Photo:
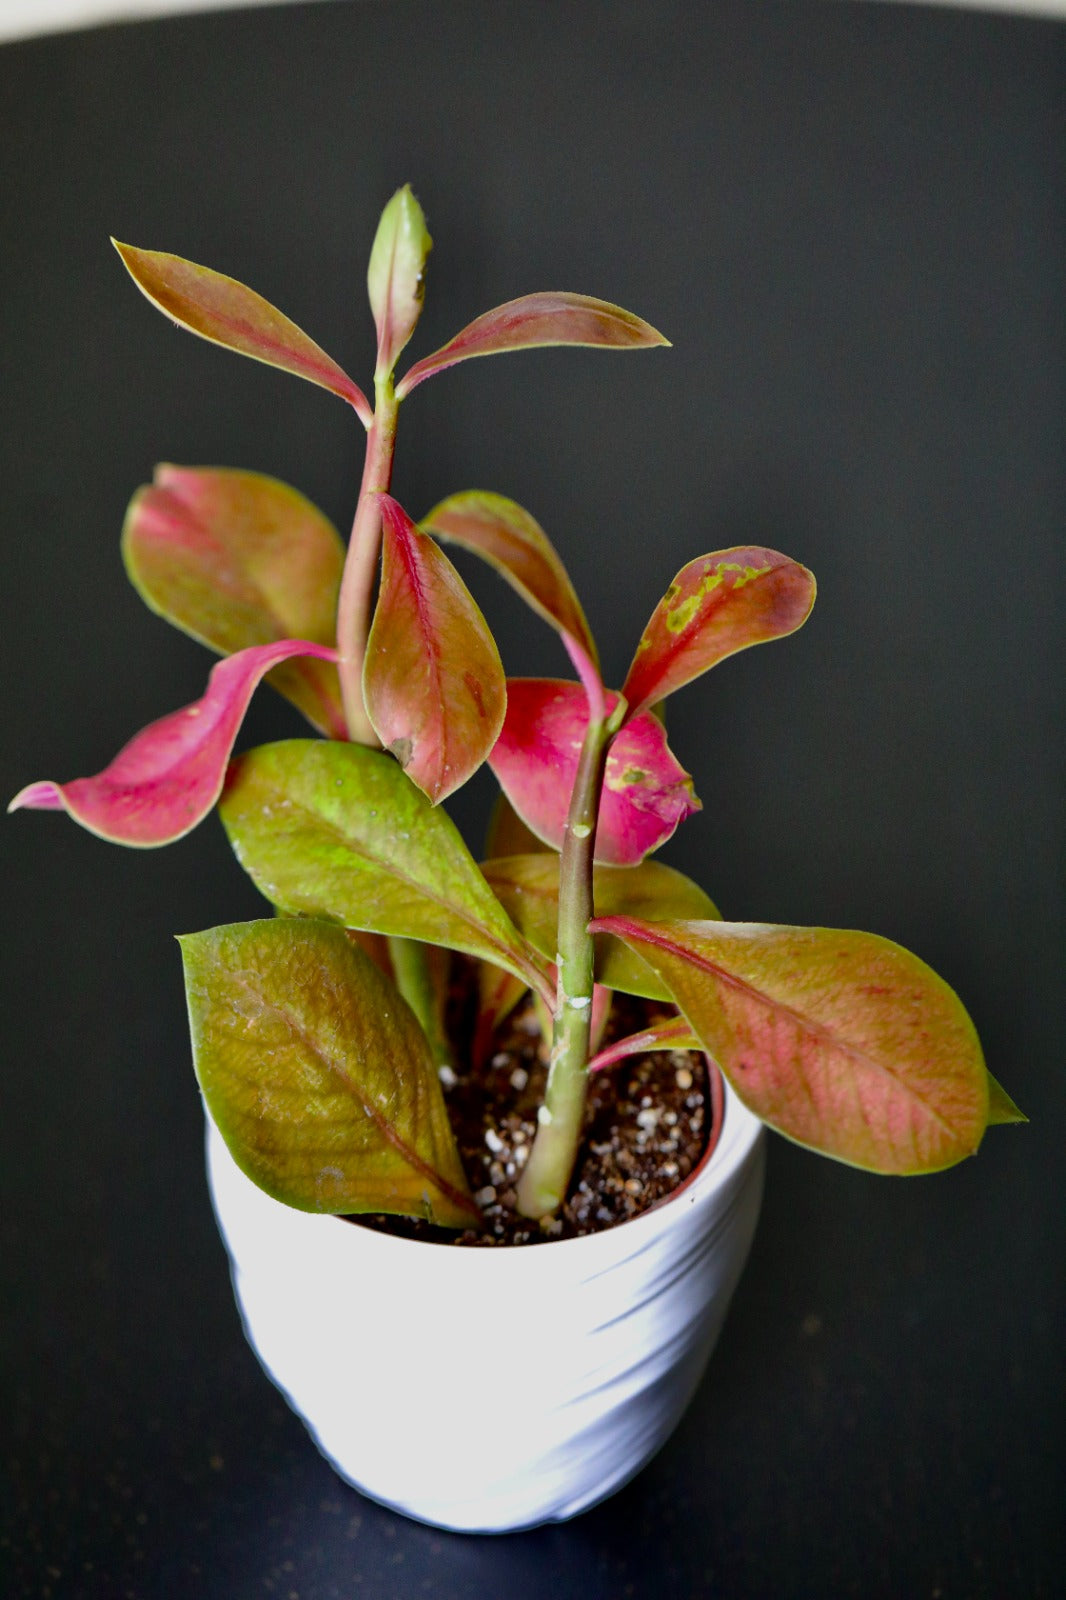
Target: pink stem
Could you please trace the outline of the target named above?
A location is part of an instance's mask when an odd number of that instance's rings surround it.
[[[589,705],[590,723],[604,722],[607,715],[604,686],[597,668],[588,654],[577,640],[568,632],[563,630],[561,635],[564,645],[584,688]]]

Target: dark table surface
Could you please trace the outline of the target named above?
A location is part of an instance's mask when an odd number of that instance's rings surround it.
[[[896,5],[366,0],[162,21],[10,45],[0,51],[0,474],[5,797],[31,779],[97,771],[138,726],[200,694],[209,658],[145,610],[123,579],[116,540],[127,498],[159,459],[257,467],[298,485],[344,526],[359,479],[359,431],[332,397],[175,333],[138,298],[107,243],[109,234],[206,262],[258,287],[366,382],[373,360],[362,278],[377,212],[396,185],[414,183],[436,239],[419,354],[489,305],[536,288],[570,287],[630,305],[670,335],[672,352],[623,360],[555,350],[457,369],[411,400],[397,465],[396,492],[417,514],[451,489],[483,484],[527,503],[561,546],[617,680],[650,607],[680,564],[701,550],[759,540],[815,569],[821,598],[802,635],[734,660],[676,704],[671,736],[706,806],[667,852],[737,918],[873,928],[917,950],[958,988],[976,1018],[992,1068],[1032,1117],[1029,1127],[993,1130],[975,1162],[908,1184],[865,1177],[773,1141],[761,1231],[717,1354],[681,1430],[637,1482],[574,1524],[491,1541],[437,1534],[364,1502],[321,1461],[244,1344],[205,1190],[200,1107],[189,1064],[174,934],[259,913],[214,820],[168,852],[121,852],[56,817],[19,815],[2,826],[6,1042],[0,1120],[0,1594],[61,1597],[533,1597],[1050,1597],[1064,1593],[1063,800],[1064,43],[1061,25]],[[450,1340],[503,1337],[515,1346],[515,1392],[471,1397],[471,1428],[521,1427],[522,1326],[472,1329],[447,1305],[431,1310],[443,1374]],[[565,671],[552,638],[491,581],[474,577],[514,672]],[[249,722],[249,741],[299,730],[266,693]],[[476,826],[490,789],[477,780],[456,809]]]

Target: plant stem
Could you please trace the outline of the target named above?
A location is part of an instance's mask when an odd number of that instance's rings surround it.
[[[395,446],[398,406],[390,374],[375,380],[375,413],[368,433],[364,469],[340,591],[337,630],[338,668],[349,738],[354,742],[376,747],[379,743],[364,706],[362,678],[381,540],[382,517],[378,495],[390,488]]]
[[[568,1186],[583,1129],[588,1083],[588,1064],[594,976],[594,944],[587,926],[593,916],[593,856],[597,815],[612,727],[603,716],[590,719],[579,759],[562,846],[559,879],[558,979],[551,1054],[545,1098],[538,1114],[538,1130],[516,1193],[519,1213],[532,1218],[547,1216],[561,1204]]]

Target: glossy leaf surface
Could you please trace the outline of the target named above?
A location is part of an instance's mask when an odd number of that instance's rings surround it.
[[[443,347],[412,366],[396,388],[400,399],[425,379],[461,361],[482,356],[542,346],[573,345],[615,349],[630,349],[669,345],[669,341],[639,317],[617,306],[592,297],[566,292],[541,292],[517,298],[479,316]]]
[[[300,328],[255,291],[228,276],[169,253],[144,250],[113,240],[116,249],[139,290],[162,312],[186,330],[214,343],[309,380],[351,403],[366,423],[371,420],[372,413],[364,394],[343,369]]]
[[[390,755],[357,745],[292,739],[251,750],[233,763],[219,812],[239,860],[263,894],[284,911],[326,918],[352,927],[444,945],[503,966],[528,983],[543,982],[544,964],[515,928],[488,887],[450,818],[410,782]]]
[[[391,372],[399,355],[408,342],[421,314],[424,290],[424,266],[433,243],[426,228],[424,215],[409,186],[405,185],[392,196],[381,217],[372,248],[368,269],[368,294],[378,334],[377,374],[384,376]]]
[[[795,1141],[850,1164],[882,1173],[905,1174],[940,1170],[976,1152],[989,1117],[988,1077],[974,1027],[954,992],[918,958],[883,938],[859,932],[703,921],[647,922],[616,916],[592,925],[621,938],[655,969],[701,1041],[743,1101],[761,1119]]]
[[[719,911],[701,887],[676,870],[660,862],[648,861],[633,867],[598,865],[594,868],[593,893],[597,917],[625,915],[642,919],[716,919]],[[487,880],[519,929],[545,955],[554,960],[557,940],[559,855],[548,853],[489,860],[482,866]],[[596,937],[596,981],[607,987],[654,1000],[671,1001],[671,992],[642,957],[612,935],[603,932]]]
[[[502,732],[490,758],[490,765],[514,809],[536,835],[556,849],[560,849],[580,750],[590,715],[585,693],[578,683],[551,679],[508,679],[508,705]],[[661,723],[648,713],[628,723],[614,741],[608,757],[595,844],[595,860],[618,865],[633,865],[670,838],[681,821],[700,808],[688,775],[670,752]],[[617,694],[606,695],[608,709],[617,704]]]
[[[560,558],[536,520],[514,501],[493,493],[474,490],[452,495],[434,507],[420,523],[422,529],[436,538],[457,544],[483,558],[551,625],[576,640],[595,665],[598,660],[595,644],[575,590]]]
[[[503,724],[507,688],[498,652],[482,614],[455,569],[431,538],[419,531],[394,499],[382,494],[383,533],[381,586],[367,645],[363,677],[364,700],[374,730],[414,782],[437,804],[465,782],[488,756]]]
[[[760,547],[738,547],[697,558],[679,571],[644,630],[622,691],[628,702],[630,717],[653,705],[727,657],[750,646],[791,634],[807,619],[815,599],[815,579],[807,569],[775,551]]]
[[[287,1205],[315,1213],[396,1212],[421,1216],[444,1226],[466,1228],[480,1221],[457,1153],[433,1060],[413,1014],[378,968],[333,925],[308,920],[268,919],[218,928],[181,938],[195,1067],[207,1106],[237,1164],[262,1189]]]
[[[311,642],[289,640],[240,652],[218,663],[212,670],[204,698],[151,724],[135,736],[100,774],[61,785],[47,780],[29,785],[17,795],[7,808],[64,809],[82,826],[112,842],[142,847],[165,845],[185,835],[207,815],[221,793],[229,756],[255,687],[273,665],[301,653],[332,660],[334,652]]]
[[[129,578],[151,609],[224,656],[252,646],[297,638],[331,646],[335,639],[337,600],[346,552],[335,527],[301,493],[274,479],[257,473],[224,469],[186,468],[165,464],[156,467],[153,484],[138,489],[130,504],[123,529],[122,550]],[[347,737],[336,666],[313,658],[299,656],[272,670],[268,681],[301,709],[313,724],[330,737]]]

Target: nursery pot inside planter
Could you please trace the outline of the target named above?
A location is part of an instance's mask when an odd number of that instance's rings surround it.
[[[750,1248],[761,1200],[764,1161],[762,1125],[729,1091],[719,1144],[668,1201],[623,1224],[584,1237],[516,1247],[470,1248],[399,1238],[339,1218],[296,1211],[267,1196],[238,1168],[213,1123],[207,1126],[208,1171],[215,1212],[227,1248],[246,1333],[262,1364],[342,1477],[371,1497],[421,1521],[458,1531],[502,1532],[570,1518],[613,1493],[645,1464],[674,1430],[704,1370]],[[503,1399],[507,1426],[492,1424]]]

